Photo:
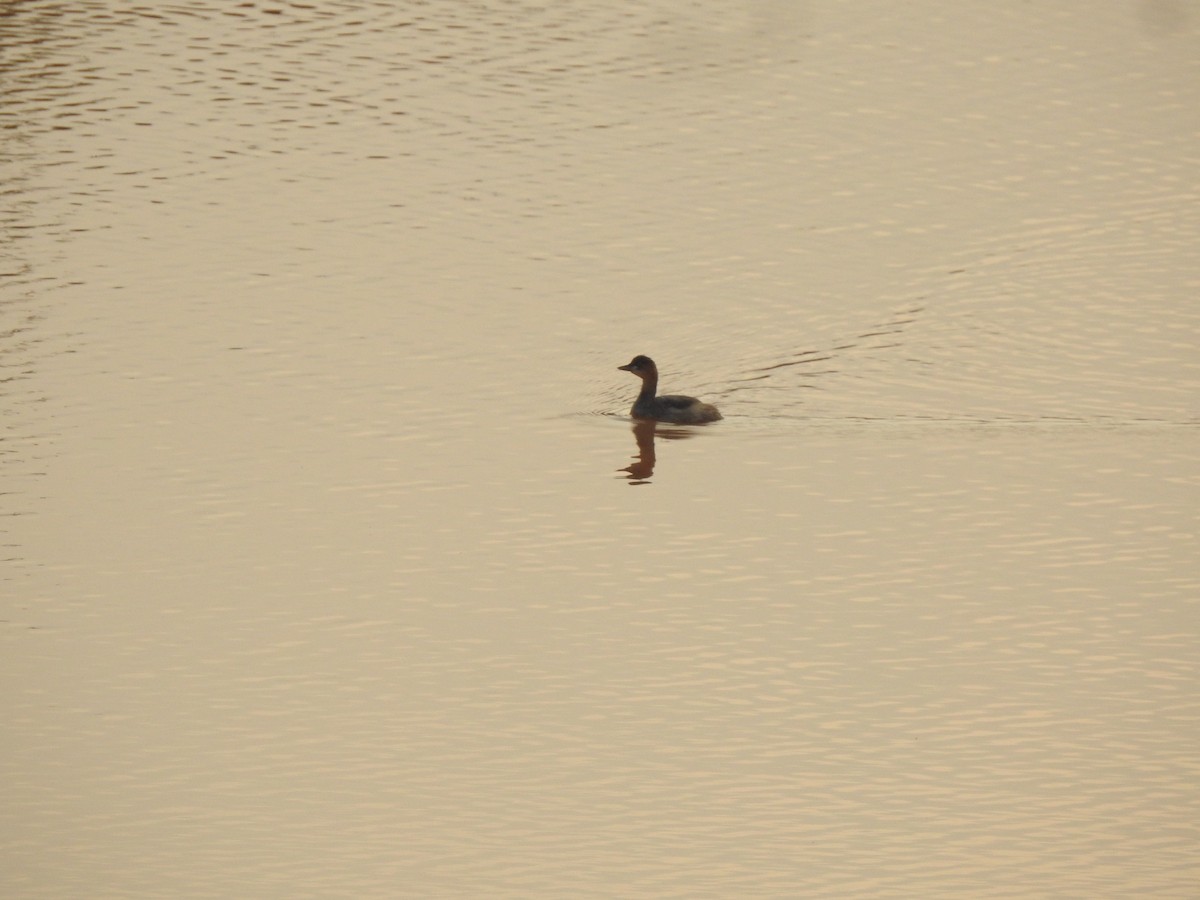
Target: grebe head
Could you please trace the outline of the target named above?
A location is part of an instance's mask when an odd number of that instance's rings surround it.
[[[646,356],[642,355],[638,355],[633,358],[629,364],[617,367],[620,370],[628,371],[642,378],[644,378],[651,374],[657,374],[656,366],[653,360]]]

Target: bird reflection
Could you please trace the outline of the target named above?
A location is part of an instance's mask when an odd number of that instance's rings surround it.
[[[675,427],[650,420],[639,420],[634,423],[632,428],[638,451],[631,464],[617,471],[626,473],[626,477],[631,485],[649,484],[656,464],[655,441],[656,437],[668,440],[680,440],[695,437],[696,432],[687,428]]]

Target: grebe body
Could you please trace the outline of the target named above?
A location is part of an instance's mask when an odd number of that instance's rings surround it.
[[[658,377],[658,370],[653,360],[643,355],[637,355],[628,365],[618,366],[620,370],[628,371],[642,379],[642,388],[631,409],[631,416],[636,419],[652,420],[676,424],[701,424],[719,420],[723,417],[716,407],[689,396],[673,395],[656,396]]]

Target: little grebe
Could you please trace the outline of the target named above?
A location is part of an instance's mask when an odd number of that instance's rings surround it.
[[[637,355],[629,364],[617,367],[641,378],[643,383],[642,388],[631,409],[631,417],[638,419],[645,419],[677,424],[700,424],[718,420],[723,417],[716,408],[693,397],[674,395],[656,396],[658,377],[658,370],[653,360],[643,355]]]

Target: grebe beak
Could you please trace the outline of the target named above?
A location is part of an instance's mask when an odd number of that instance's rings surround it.
[[[632,364],[625,364],[627,365],[617,366],[617,370],[632,371]]]

